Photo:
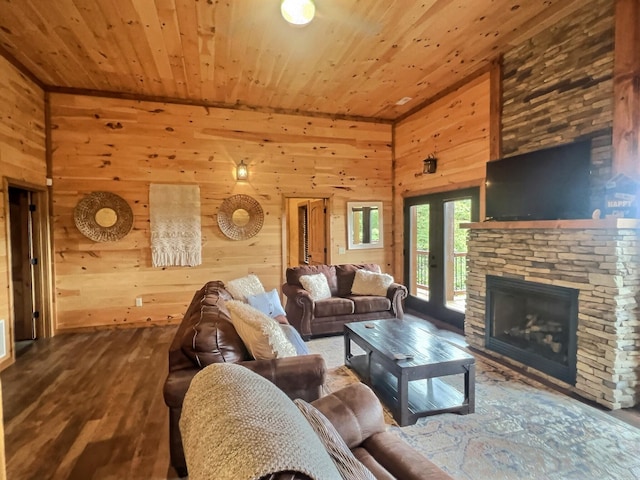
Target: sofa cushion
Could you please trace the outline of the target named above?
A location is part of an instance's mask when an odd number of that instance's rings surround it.
[[[248,304],[232,299],[225,303],[230,312],[233,325],[254,359],[270,359],[297,356],[296,348],[286,338],[278,322]]]
[[[349,296],[348,298],[353,301],[354,307],[354,313],[358,314],[361,313],[366,313],[387,311],[391,309],[391,301],[387,297],[381,296]]]
[[[183,353],[201,368],[211,364],[220,362],[233,363],[244,361],[250,358],[244,343],[233,326],[226,310],[214,305],[205,305],[191,312],[191,318],[184,319],[193,326],[185,329],[181,346]]]
[[[247,296],[247,300],[250,305],[272,318],[275,318],[286,314],[282,306],[277,289],[270,290],[272,291],[259,294]]]
[[[354,313],[354,302],[350,299],[338,297],[332,297],[324,300],[315,302],[314,317],[318,318],[325,317],[329,317],[339,315],[348,315]]]
[[[351,384],[328,395],[313,401],[313,406],[328,417],[347,445],[351,449],[358,447],[368,438],[386,430],[383,408],[375,393],[363,383],[358,382]]]
[[[393,282],[394,280],[392,276],[388,274],[372,272],[360,269],[356,271],[351,291],[351,295],[375,295],[386,296],[388,288]]]
[[[331,292],[325,275],[319,273],[317,274],[301,276],[299,279],[304,289],[309,292],[311,298],[315,301],[323,300],[332,297]]]
[[[250,274],[246,276],[226,282],[225,286],[226,288],[232,296],[234,300],[238,300],[243,302],[247,302],[247,297],[251,295],[256,295],[265,292],[264,288],[257,276],[253,274]]]
[[[375,264],[344,264],[335,266],[337,281],[337,296],[348,296],[351,292],[355,276],[355,272],[360,269],[373,272],[380,273],[381,271],[379,265]]]
[[[287,283],[294,285],[301,286],[300,277],[304,275],[310,275],[320,273],[324,274],[326,278],[332,295],[336,295],[338,289],[336,273],[336,267],[332,265],[305,265],[301,266],[287,268],[286,275]]]
[[[318,410],[312,405],[299,398],[293,401],[303,414],[322,442],[341,475],[344,480],[376,480],[372,473],[352,454],[347,445],[330,421]]]

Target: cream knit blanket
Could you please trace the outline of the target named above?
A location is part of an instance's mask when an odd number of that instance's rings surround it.
[[[166,266],[195,266],[201,264],[201,230],[200,207],[200,193],[198,185],[178,185],[150,184],[150,211],[152,262],[153,267]]]
[[[341,480],[340,475],[317,435],[292,401],[274,384],[248,369],[239,365],[218,363],[208,366],[195,376],[185,397],[180,422],[180,428],[190,480],[256,480],[266,475],[283,471],[291,471],[303,473],[316,480]]]

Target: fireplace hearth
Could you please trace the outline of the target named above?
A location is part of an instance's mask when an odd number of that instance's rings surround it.
[[[511,358],[570,384],[576,383],[576,338],[578,303],[578,290],[516,279],[487,275],[486,280],[486,348]]]

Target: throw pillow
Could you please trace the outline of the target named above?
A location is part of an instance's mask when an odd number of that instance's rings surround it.
[[[277,289],[270,290],[272,291],[254,295],[247,296],[247,300],[249,304],[263,313],[270,316],[271,318],[275,318],[280,315],[286,315],[286,314],[281,304]]]
[[[226,290],[230,293],[234,300],[238,300],[243,302],[247,302],[247,297],[251,295],[256,295],[266,292],[258,277],[254,274],[250,274],[245,277],[243,277],[226,282],[225,286]]]
[[[375,476],[356,458],[350,450],[345,442],[328,419],[317,409],[312,405],[301,399],[295,399],[295,403],[312,427],[322,442],[341,475],[344,480],[375,480]]]
[[[269,359],[296,356],[297,352],[293,344],[289,341],[276,321],[248,304],[233,299],[225,303],[230,313],[232,322],[237,332],[254,359]]]
[[[354,295],[367,295],[386,296],[388,288],[394,280],[392,276],[387,274],[370,272],[363,270],[356,271],[351,293]]]
[[[299,280],[304,289],[309,292],[311,298],[315,301],[326,299],[331,297],[331,293],[326,276],[324,274],[318,273],[320,274],[306,275],[301,276]]]
[[[298,355],[304,355],[311,354],[306,344],[302,338],[299,333],[292,325],[288,324],[281,324],[280,326],[287,339],[293,344],[295,348]]]
[[[350,295],[356,271],[360,269],[377,273],[382,273],[378,264],[342,264],[336,266],[337,288],[337,296],[344,297]]]

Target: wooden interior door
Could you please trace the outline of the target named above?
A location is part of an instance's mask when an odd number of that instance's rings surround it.
[[[324,199],[318,199],[309,201],[308,210],[308,262],[312,265],[319,265],[326,264],[326,212]]]
[[[10,207],[10,236],[11,246],[13,299],[14,321],[14,341],[31,340],[35,338],[34,312],[33,267],[32,262],[33,256],[32,223],[30,206],[31,202],[31,195],[29,191],[11,187],[9,191]]]

